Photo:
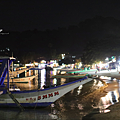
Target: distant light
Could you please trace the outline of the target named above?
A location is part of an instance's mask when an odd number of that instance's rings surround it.
[[[62,59],[66,58],[65,57],[65,54],[62,54]]]
[[[5,48],[9,51],[11,50],[9,48]]]
[[[44,60],[40,60],[42,61],[40,62],[45,64],[47,62]]]
[[[77,56],[72,56],[72,58],[75,58]]]
[[[111,61],[116,62],[116,59],[115,58]]]
[[[5,35],[10,33],[0,33],[1,35]]]
[[[109,59],[107,56],[105,60],[108,61]]]
[[[56,63],[57,63],[56,59],[55,62]]]
[[[4,31],[2,30],[4,29],[0,29],[0,32]]]
[[[0,33],[1,35],[10,34],[8,33],[4,33],[2,32],[3,30],[4,29],[0,29]]]
[[[115,56],[110,57],[113,59],[114,57]]]

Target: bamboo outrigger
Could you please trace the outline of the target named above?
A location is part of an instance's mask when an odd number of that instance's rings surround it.
[[[68,92],[77,87],[81,85],[91,81],[93,79],[86,77],[86,76],[82,78],[75,81],[58,86],[50,88],[44,89],[33,90],[23,91],[9,91],[9,67],[11,63],[11,62],[15,59],[7,57],[9,58],[0,58],[0,61],[2,64],[0,71],[1,78],[0,79],[0,107],[15,107],[19,106],[23,111],[24,107],[45,107],[49,105],[54,102]],[[5,85],[4,86],[4,81],[7,74],[8,77],[7,78],[8,82],[7,83],[7,89]]]

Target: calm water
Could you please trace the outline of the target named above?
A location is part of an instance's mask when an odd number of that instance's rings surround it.
[[[106,90],[107,92],[100,93],[102,92],[96,90],[103,85],[101,81],[97,79],[92,79],[94,80],[84,85],[82,85],[75,89],[71,91],[59,99],[50,106],[49,106],[45,108],[41,108],[25,109],[25,111],[21,112],[20,112],[19,108],[0,108],[0,120],[45,120],[59,119],[64,120],[85,120],[90,118],[89,115],[101,113],[111,112],[106,108],[113,104],[120,101],[118,101],[120,89],[119,84],[119,80],[117,80],[113,78],[103,78],[102,76],[101,80],[102,79],[111,85],[112,87],[107,88]],[[63,84],[70,81],[75,80],[66,78],[68,79],[63,78],[57,79],[46,79],[44,75],[46,74],[44,74],[42,78],[41,76],[41,86],[45,84],[47,85],[45,86],[51,86]],[[17,84],[17,85],[21,90],[34,89],[38,88],[38,86],[37,77],[33,82],[25,84]],[[53,74],[53,73],[54,72],[50,73]],[[42,73],[43,74],[45,71]]]

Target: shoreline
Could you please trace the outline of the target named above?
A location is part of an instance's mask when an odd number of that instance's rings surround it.
[[[104,110],[106,110],[109,112],[103,113],[105,112],[101,113],[97,112],[99,113],[94,112],[94,111],[84,117],[83,120],[104,120],[102,119],[109,120],[119,120],[120,118],[120,113],[119,115],[120,109],[120,104],[119,100],[120,102],[120,96],[118,99],[118,103],[117,101],[116,103],[111,105]],[[106,76],[115,78],[119,80],[120,78],[120,73],[117,71],[101,71],[99,72],[95,75],[102,76]],[[117,88],[118,90],[119,86],[117,82],[113,82],[112,84],[110,83],[106,83],[106,82],[102,80],[102,83],[103,81],[106,87],[104,88],[100,88],[103,89],[101,95],[105,93],[104,92],[108,93],[110,90],[113,90]]]

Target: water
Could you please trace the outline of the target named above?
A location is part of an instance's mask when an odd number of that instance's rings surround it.
[[[119,102],[118,97],[119,99],[120,87],[120,81],[113,78],[105,78],[103,77],[101,78],[109,84],[108,88],[104,91],[100,90],[97,89],[102,86],[103,86],[103,83],[98,79],[92,79],[94,80],[84,85],[82,85],[75,89],[71,91],[59,99],[50,106],[49,106],[45,108],[36,108],[38,107],[31,109],[25,109],[25,111],[21,112],[20,112],[19,108],[0,108],[0,120],[45,120],[59,119],[64,120],[86,120],[86,118],[89,119],[92,114],[94,114],[110,112],[110,111],[111,110],[107,109],[110,105],[114,105],[115,103]],[[45,76],[43,76],[41,85],[42,84],[43,86],[44,84],[52,86],[57,85],[63,84],[70,81],[75,80],[66,78],[68,79],[63,78],[57,79],[47,79],[46,83],[45,80]],[[37,79],[33,82],[26,84],[17,84],[17,86],[23,90],[31,89],[35,89],[38,88]]]

